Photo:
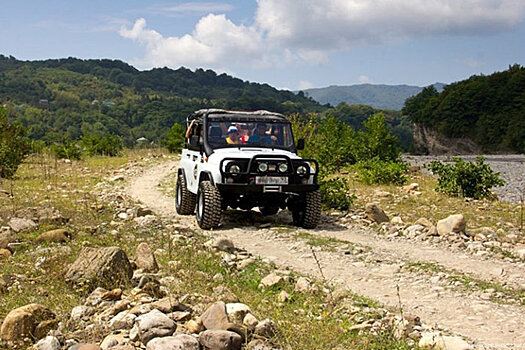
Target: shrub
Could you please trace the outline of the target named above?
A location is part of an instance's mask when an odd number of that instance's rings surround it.
[[[176,122],[172,127],[166,134],[166,138],[162,142],[171,153],[176,153],[180,152],[184,145],[185,137],[185,131],[182,125]]]
[[[7,112],[4,108],[0,107],[0,178],[12,178],[25,157],[28,155],[30,148],[29,140],[26,136],[26,131],[19,123],[11,123],[8,119]]]
[[[102,137],[95,135],[89,134],[85,134],[81,139],[82,147],[86,153],[90,156],[98,155],[109,156],[118,156],[123,147],[122,139],[118,136],[113,134],[109,134]]]
[[[394,161],[390,161],[382,160],[377,157],[366,161],[361,161],[356,164],[355,167],[357,169],[358,175],[361,181],[368,185],[375,184],[390,184],[401,185],[407,182],[406,172],[408,167],[406,163],[400,160]]]
[[[82,158],[82,153],[80,148],[77,142],[72,141],[66,136],[61,143],[54,143],[51,147],[51,151],[57,158],[62,159],[78,160]]]
[[[319,179],[321,196],[322,198],[322,203],[325,208],[329,208],[343,210],[348,210],[352,206],[355,196],[349,193],[350,187],[346,179],[338,177],[326,178],[328,177],[320,177]]]
[[[445,193],[452,196],[470,197],[475,199],[488,198],[492,197],[491,188],[504,185],[505,181],[499,177],[499,173],[495,173],[489,165],[484,162],[486,158],[478,157],[476,163],[470,162],[466,162],[459,158],[453,158],[454,164],[445,164],[436,160],[431,162],[428,167],[432,173],[439,176],[436,191]]]

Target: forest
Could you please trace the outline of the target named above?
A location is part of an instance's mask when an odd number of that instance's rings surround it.
[[[517,64],[510,66],[507,70],[489,75],[474,75],[468,79],[447,85],[440,94],[433,86],[426,87],[417,95],[407,99],[401,114],[408,116],[413,123],[421,124],[452,138],[467,137],[473,140],[482,147],[485,152],[512,152],[525,153],[525,68]]]

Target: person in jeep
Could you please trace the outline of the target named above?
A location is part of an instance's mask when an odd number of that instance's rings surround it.
[[[207,109],[197,111],[188,117],[187,124],[190,128],[182,154],[176,184],[176,209],[179,214],[188,215],[195,213],[200,227],[204,229],[211,229],[220,226],[222,212],[227,208],[249,210],[257,207],[263,215],[274,215],[281,209],[289,209],[292,214],[293,223],[304,228],[313,228],[317,226],[321,212],[321,200],[317,178],[319,171],[318,161],[311,159],[303,159],[297,155],[297,150],[304,148],[304,139],[294,143],[291,124],[283,115],[266,111],[253,112]],[[243,138],[253,130],[246,143],[241,141],[239,127],[242,131]]]

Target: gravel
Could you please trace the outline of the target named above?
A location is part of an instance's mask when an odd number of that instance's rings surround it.
[[[489,164],[496,173],[497,171],[506,182],[504,186],[493,189],[501,201],[516,203],[520,202],[521,197],[525,195],[525,155],[482,155],[486,160],[485,162]],[[439,160],[445,162],[452,162],[452,158],[459,157],[466,161],[474,162],[478,156],[477,155],[437,156],[426,156],[404,155],[403,159],[407,161],[411,164],[421,166],[428,163],[433,160]]]

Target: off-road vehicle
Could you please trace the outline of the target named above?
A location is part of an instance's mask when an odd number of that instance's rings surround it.
[[[312,229],[317,226],[321,211],[321,201],[317,176],[319,169],[318,162],[313,159],[301,159],[297,154],[297,150],[305,147],[302,138],[295,144],[290,123],[283,115],[266,111],[245,112],[214,109],[206,109],[194,112],[187,119],[187,136],[178,171],[175,199],[176,209],[179,214],[190,215],[196,211],[197,222],[202,229],[211,229],[219,226],[222,213],[227,207],[248,210],[257,207],[263,215],[274,215],[281,209],[287,208],[291,211],[294,225]]]

